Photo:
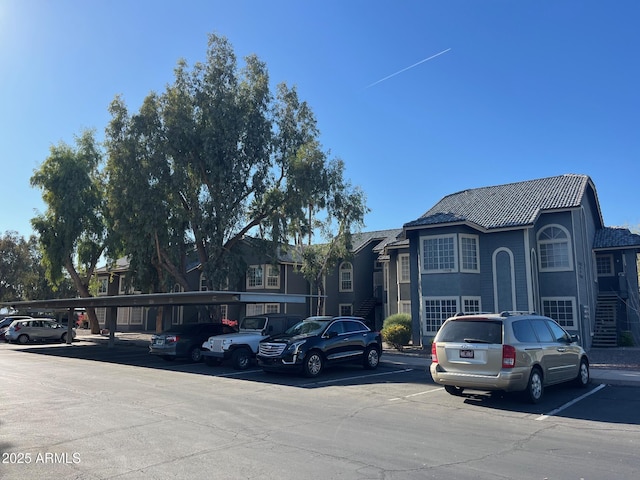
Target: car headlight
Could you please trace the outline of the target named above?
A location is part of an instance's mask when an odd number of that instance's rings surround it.
[[[299,341],[292,344],[286,349],[285,354],[296,355],[299,353],[301,346],[305,343],[304,339],[303,341]]]
[[[222,342],[222,347],[223,349],[227,349],[230,347],[233,342],[233,340],[231,339],[223,339]]]

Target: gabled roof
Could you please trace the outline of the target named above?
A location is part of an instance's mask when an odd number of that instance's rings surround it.
[[[402,233],[402,229],[390,229],[388,230],[383,230],[368,232],[364,232],[354,233],[352,236],[352,251],[357,252],[373,241],[379,243],[374,247],[374,251],[380,249],[387,243],[393,241]]]
[[[632,233],[628,228],[620,227],[607,227],[596,231],[593,248],[598,250],[621,249],[640,249],[640,235]]]
[[[588,190],[592,191],[598,216],[599,227],[603,224],[594,184],[587,175],[568,174],[558,176],[494,186],[466,190],[446,196],[419,218],[404,225],[404,229],[455,223],[466,223],[483,230],[516,228],[533,225],[542,212],[573,209],[580,207]]]

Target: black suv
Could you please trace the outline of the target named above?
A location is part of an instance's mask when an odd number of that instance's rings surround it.
[[[307,377],[314,377],[320,374],[326,364],[344,362],[358,362],[368,369],[377,369],[382,351],[382,341],[380,333],[371,331],[360,317],[310,317],[292,327],[283,334],[271,337],[260,342],[257,358],[259,364],[265,371],[284,370],[301,370]]]

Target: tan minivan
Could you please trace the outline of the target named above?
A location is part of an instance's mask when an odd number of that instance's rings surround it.
[[[432,345],[432,361],[430,372],[434,382],[443,385],[446,391],[453,395],[461,395],[464,389],[491,391],[522,391],[533,404],[541,400],[545,386],[572,381],[583,388],[589,384],[589,360],[583,348],[579,345],[577,336],[571,336],[551,318],[538,315],[505,312],[497,314],[457,315],[446,320],[434,338]]]

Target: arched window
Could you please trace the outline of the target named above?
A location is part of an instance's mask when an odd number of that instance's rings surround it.
[[[342,262],[339,269],[340,283],[340,292],[348,292],[353,291],[353,265],[349,262]]]
[[[541,230],[537,235],[539,256],[539,263],[540,271],[565,271],[573,269],[572,261],[570,236],[567,229],[559,225],[550,225]]]

